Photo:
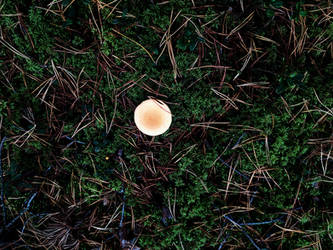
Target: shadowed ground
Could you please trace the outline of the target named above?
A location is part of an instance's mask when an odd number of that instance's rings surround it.
[[[0,0],[0,173],[1,177],[0,224],[0,248],[101,249],[329,249],[333,243],[333,160],[332,156],[333,84],[333,21],[332,3],[328,1],[246,1],[172,0],[168,1],[100,0]],[[165,134],[152,138],[141,133],[134,124],[135,107],[148,98],[156,98],[166,103],[172,112],[172,125]]]

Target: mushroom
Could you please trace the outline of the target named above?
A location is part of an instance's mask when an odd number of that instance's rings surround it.
[[[151,136],[155,136],[160,135],[167,131],[171,125],[172,119],[172,115],[170,110],[168,106],[163,102],[159,100],[155,99],[149,99],[144,101],[136,107],[134,114],[134,120],[137,127],[141,132],[147,135]]]

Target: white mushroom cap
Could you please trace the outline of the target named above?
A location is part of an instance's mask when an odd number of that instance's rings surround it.
[[[147,135],[151,136],[155,136],[160,135],[167,131],[171,125],[172,119],[172,115],[170,110],[168,106],[163,102],[159,100],[153,99],[149,99],[144,101],[136,107],[134,114],[134,120],[136,125],[141,132]]]

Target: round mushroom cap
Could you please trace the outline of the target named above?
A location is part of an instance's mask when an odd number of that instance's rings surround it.
[[[149,99],[144,101],[136,107],[134,114],[134,120],[137,127],[141,132],[147,135],[151,136],[155,136],[160,135],[166,132],[169,128],[171,124],[172,120],[172,115],[170,110],[168,106],[163,102],[159,100],[155,99]]]

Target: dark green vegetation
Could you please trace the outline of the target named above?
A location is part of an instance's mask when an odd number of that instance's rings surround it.
[[[333,112],[333,14],[331,1],[226,1],[90,0],[0,0],[0,108],[1,166],[3,178],[1,184],[0,248],[28,247],[63,249],[119,249],[129,247],[147,249],[227,249],[231,248],[252,249],[297,249],[328,249],[333,243],[333,136],[332,132]],[[164,135],[152,138],[139,133],[133,121],[133,111],[139,103],[150,96],[167,102],[174,114],[172,128]]]

